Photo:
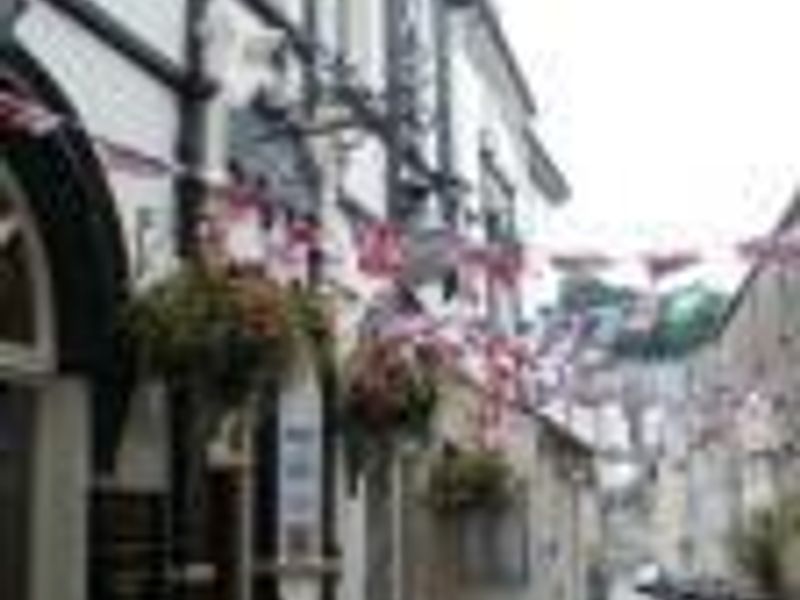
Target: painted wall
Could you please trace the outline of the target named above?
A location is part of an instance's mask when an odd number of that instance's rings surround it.
[[[34,472],[33,534],[32,595],[36,600],[87,600],[86,571],[88,562],[87,541],[88,530],[86,500],[90,488],[89,471],[89,407],[88,394],[84,384],[78,380],[50,380],[45,381],[37,402],[36,446]]]
[[[72,103],[90,137],[99,136],[131,147],[149,155],[171,160],[175,152],[178,116],[177,101],[173,91],[151,78],[66,14],[44,2],[31,2],[16,26],[13,35],[51,77]],[[33,596],[38,600],[87,600],[88,502],[92,484],[90,472],[90,409],[85,381],[44,379],[37,408],[37,449],[35,466]],[[169,268],[173,262],[174,181],[167,177],[143,177],[115,172],[107,172],[124,235],[132,274],[141,282]],[[118,16],[123,23],[176,61],[182,53],[184,0],[157,3],[159,10],[153,10],[154,2],[97,1],[99,6]],[[126,436],[123,462],[126,466],[124,478],[141,488],[164,487],[165,477],[150,460],[163,464],[163,437],[153,446],[152,429],[144,433],[138,426],[149,417],[138,412]],[[141,451],[155,451],[144,456]]]
[[[70,98],[89,132],[169,160],[174,156],[178,118],[177,102],[173,92],[145,74],[82,27],[46,3],[32,3],[22,18],[15,33],[24,45],[41,62]],[[145,278],[168,268],[173,249],[172,228],[175,207],[173,181],[169,178],[150,178],[118,173],[108,173],[125,233],[128,252],[135,271]],[[170,16],[173,3],[167,3],[166,18],[159,25],[159,41],[167,46],[168,40],[180,39],[182,25]],[[158,11],[134,11],[156,16]],[[146,250],[138,240],[147,239]]]
[[[183,63],[184,41],[184,15],[186,14],[187,0],[91,0],[99,7],[103,9],[123,23],[134,32],[162,51],[178,63]]]

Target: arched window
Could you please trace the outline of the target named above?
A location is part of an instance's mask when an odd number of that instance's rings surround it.
[[[7,165],[0,161],[0,369],[17,368],[28,370],[40,370],[48,361],[50,344],[48,277],[43,249],[24,196]]]

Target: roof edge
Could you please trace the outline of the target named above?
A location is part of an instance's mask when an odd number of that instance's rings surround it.
[[[529,127],[525,127],[522,133],[523,139],[530,153],[528,164],[529,174],[549,201],[555,205],[561,205],[567,202],[573,194],[566,177],[556,164],[534,131]]]
[[[747,295],[756,282],[767,263],[763,258],[755,262],[750,268],[730,301],[727,309],[720,320],[719,324],[710,341],[714,343],[718,342],[738,312]],[[791,202],[780,217],[775,227],[770,231],[770,236],[775,236],[783,232],[800,219],[800,188],[793,193]]]
[[[477,9],[481,22],[485,25],[494,44],[497,48],[507,68],[513,84],[517,91],[527,113],[531,116],[538,112],[536,101],[528,80],[525,76],[500,19],[498,12],[492,0],[448,0],[452,8],[472,8]]]

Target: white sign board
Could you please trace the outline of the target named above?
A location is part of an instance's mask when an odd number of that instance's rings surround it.
[[[288,560],[319,556],[321,549],[320,539],[322,500],[322,425],[320,393],[314,375],[307,373],[282,393],[281,399],[279,436],[280,545],[282,557]]]

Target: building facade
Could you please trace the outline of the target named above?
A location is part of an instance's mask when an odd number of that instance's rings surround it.
[[[315,222],[323,234],[320,252],[295,262],[281,257],[271,270],[281,281],[347,289],[336,327],[341,356],[347,354],[397,297],[398,287],[365,275],[359,264],[358,233],[365,224],[389,222],[409,241],[410,258],[397,279],[425,311],[481,321],[497,334],[514,337],[531,314],[525,288],[482,274],[468,302],[464,297],[465,275],[443,249],[454,234],[513,253],[528,240],[548,206],[567,199],[569,188],[533,131],[534,101],[490,1],[172,0],[154,5],[103,0],[23,0],[0,2],[4,41],[0,49],[0,511],[0,592],[8,600],[207,598],[395,600],[430,597],[408,583],[416,552],[408,526],[418,515],[413,475],[426,460],[414,448],[374,460],[354,479],[339,437],[336,398],[305,371],[295,376],[257,418],[245,412],[219,424],[219,436],[198,443],[187,431],[193,417],[184,398],[158,381],[138,380],[117,333],[126,302],[202,252],[205,228],[221,196],[245,189],[279,207],[287,225]],[[526,484],[524,509],[499,536],[509,555],[488,578],[458,582],[470,598],[521,598],[537,590],[537,457],[557,453],[539,437],[537,418],[511,411],[492,433]],[[276,261],[268,229],[250,223],[246,233],[225,240],[225,250],[239,261],[265,263]],[[454,443],[472,443],[442,415],[441,438]],[[239,418],[247,452],[229,442],[226,424]],[[574,500],[574,519],[581,519],[588,501],[562,489]]]
[[[86,598],[102,591],[100,555],[105,545],[102,516],[123,509],[117,501],[121,489],[129,493],[145,528],[156,528],[166,498],[167,480],[164,468],[150,468],[151,458],[162,467],[166,462],[163,443],[146,444],[155,455],[119,451],[123,437],[132,440],[165,429],[163,400],[155,399],[134,411],[140,418],[125,424],[128,384],[115,334],[118,310],[138,280],[168,268],[180,245],[176,229],[181,220],[178,200],[189,193],[183,183],[166,178],[142,180],[114,172],[102,159],[97,140],[114,139],[170,161],[193,162],[190,130],[195,105],[210,91],[204,79],[190,68],[193,43],[187,34],[194,2],[170,2],[156,13],[140,5],[130,11],[113,2],[3,2],[2,76],[7,130],[3,140],[3,170],[2,327],[0,362],[3,417],[0,588],[8,598]],[[13,104],[19,100],[58,117],[40,130],[44,116],[10,123],[23,111]],[[154,557],[165,551],[155,534],[144,552]]]

